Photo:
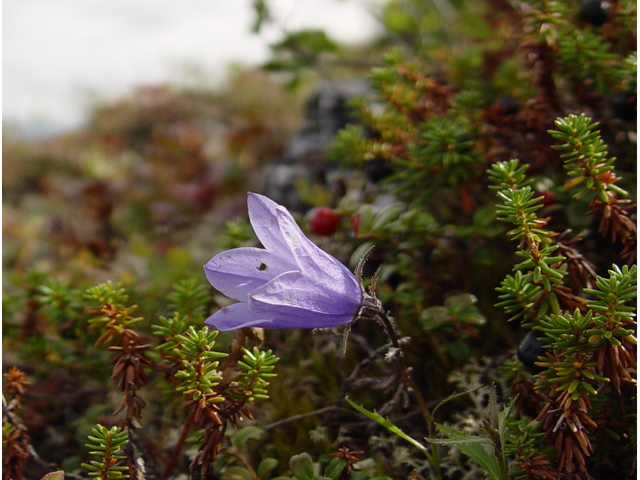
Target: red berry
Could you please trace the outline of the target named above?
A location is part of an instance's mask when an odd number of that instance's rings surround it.
[[[330,236],[334,234],[340,221],[340,216],[333,212],[332,208],[326,207],[316,207],[310,211],[308,216],[310,229],[313,234],[324,236]]]

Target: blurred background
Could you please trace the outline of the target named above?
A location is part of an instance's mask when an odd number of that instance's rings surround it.
[[[69,0],[54,3],[36,0],[27,2],[8,1],[3,8],[3,155],[4,265],[19,268],[63,266],[80,252],[92,251],[92,257],[112,258],[114,242],[128,250],[132,239],[126,231],[162,250],[194,237],[192,228],[215,203],[251,188],[265,191],[265,163],[307,156],[313,163],[326,153],[335,133],[347,122],[345,101],[363,91],[361,86],[338,85],[312,97],[319,84],[363,79],[367,71],[379,61],[383,48],[378,39],[383,31],[379,4],[374,0],[336,1],[188,1],[177,6],[171,2],[89,2]],[[285,168],[277,174],[280,191],[294,190],[292,179],[301,173]],[[54,260],[51,242],[56,237],[67,253]],[[237,215],[236,207],[211,215],[223,219]],[[299,141],[290,140],[294,132],[305,129],[312,134]],[[190,261],[203,262],[209,254],[189,255]],[[290,206],[302,205],[295,194]],[[76,201],[88,208],[77,212]]]
[[[168,83],[218,87],[228,76],[230,65],[254,66],[266,61],[270,53],[269,45],[281,40],[286,32],[309,28],[323,29],[336,40],[349,43],[371,40],[381,28],[371,12],[377,8],[371,0],[338,1],[282,0],[270,2],[270,10],[274,21],[257,32],[251,30],[257,19],[251,1],[191,0],[185,2],[121,1],[106,2],[74,0],[51,2],[45,0],[3,1],[3,123],[20,127],[25,133],[39,135],[71,129],[86,121],[90,109],[97,102],[123,95],[136,86]]]

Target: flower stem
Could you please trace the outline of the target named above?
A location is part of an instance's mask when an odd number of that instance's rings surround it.
[[[434,438],[433,425],[433,419],[425,400],[416,384],[409,374],[405,364],[397,333],[391,321],[386,313],[378,312],[375,318],[381,323],[393,346],[399,353],[394,355],[394,359],[400,373],[411,390],[419,405],[426,423],[429,438]],[[439,456],[436,444],[431,443],[430,448],[431,452],[428,456],[428,460],[438,480],[442,480],[442,474],[440,468]]]

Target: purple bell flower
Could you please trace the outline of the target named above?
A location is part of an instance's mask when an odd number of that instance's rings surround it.
[[[353,321],[363,303],[363,291],[357,278],[339,261],[316,246],[304,235],[287,209],[264,196],[249,192],[247,201],[250,221],[257,236],[265,248],[239,248],[223,252],[212,258],[204,267],[207,278],[213,287],[225,295],[240,302],[223,308],[207,319],[205,325],[224,331],[247,327],[278,328],[325,328],[347,324]]]

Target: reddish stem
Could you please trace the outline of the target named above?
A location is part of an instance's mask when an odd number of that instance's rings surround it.
[[[187,420],[182,429],[182,431],[177,443],[172,452],[172,454],[163,472],[162,477],[167,479],[175,467],[179,455],[182,450],[186,441],[188,435],[194,422],[195,416],[195,409],[192,409]]]

